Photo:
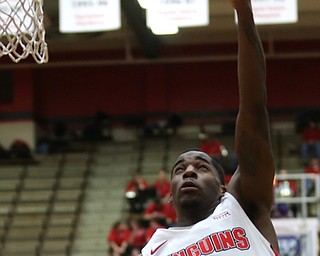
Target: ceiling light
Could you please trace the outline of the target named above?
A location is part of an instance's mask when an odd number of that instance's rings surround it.
[[[179,28],[177,26],[170,24],[160,24],[159,22],[159,24],[151,26],[152,33],[158,35],[168,35],[177,34],[179,32]]]
[[[141,8],[148,9],[150,6],[151,0],[138,0],[138,2],[141,7]]]

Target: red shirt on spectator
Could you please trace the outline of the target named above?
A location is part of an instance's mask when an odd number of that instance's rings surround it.
[[[130,234],[131,232],[124,223],[117,223],[110,231],[108,235],[108,241],[110,242],[114,242],[116,245],[121,246],[124,242],[128,242],[130,238]]]
[[[131,245],[138,248],[142,248],[146,243],[146,228],[143,228],[145,227],[139,225],[138,220],[132,219],[130,222],[130,231],[131,229],[130,238],[130,245]]]
[[[305,128],[302,132],[302,139],[303,141],[308,143],[312,143],[316,141],[320,141],[320,129],[316,124],[315,122],[310,122],[309,126]]]
[[[131,191],[141,191],[145,190],[148,186],[148,185],[147,181],[138,175],[135,175],[132,180],[129,181],[126,187],[126,192]]]
[[[170,182],[167,178],[166,176],[166,172],[164,170],[160,170],[158,174],[158,176],[156,180],[154,181],[153,186],[156,191],[157,196],[161,197],[159,198],[168,197],[170,194]]]
[[[146,241],[149,241],[152,236],[156,231],[159,228],[166,228],[158,222],[160,221],[158,220],[155,218],[156,219],[151,219],[148,227],[146,230]]]
[[[208,139],[200,143],[200,149],[206,153],[210,156],[214,157],[217,156],[221,156],[222,154],[221,150],[222,144],[216,139],[214,139],[210,140]]]
[[[146,209],[144,213],[144,218],[148,219],[152,219],[156,218],[165,220],[168,224],[170,224],[176,221],[177,215],[176,217],[176,212],[172,204],[159,201],[157,198],[154,202],[150,202]]]
[[[314,158],[312,159],[311,159],[310,163],[305,169],[305,173],[311,173],[320,174],[320,164],[318,159]]]

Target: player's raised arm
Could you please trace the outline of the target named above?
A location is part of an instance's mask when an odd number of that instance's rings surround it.
[[[256,29],[253,17],[250,0],[230,0],[237,13],[238,17],[238,40],[239,46],[238,67],[240,104],[236,127],[235,143],[239,166],[228,185],[226,193],[224,185],[222,171],[217,164],[209,155],[201,151],[193,149],[185,151],[179,155],[172,169],[171,178],[171,200],[176,210],[178,220],[177,227],[157,230],[142,251],[143,256],[182,255],[192,254],[203,255],[219,255],[276,256],[278,248],[277,238],[271,221],[270,214],[273,201],[273,186],[274,166],[268,127],[269,120],[266,108],[265,71],[265,59],[259,36]],[[219,239],[219,235],[227,232],[233,239],[244,238],[237,246],[224,245]],[[209,245],[201,247],[200,243]]]
[[[230,0],[236,11],[238,19],[238,76],[240,103],[236,125],[235,146],[239,167],[230,183],[229,191],[237,198],[251,219],[254,221],[262,216],[269,217],[273,201],[273,187],[274,165],[269,133],[269,120],[266,108],[266,91],[265,87],[266,79],[266,75],[265,58],[260,39],[254,22],[250,0]]]

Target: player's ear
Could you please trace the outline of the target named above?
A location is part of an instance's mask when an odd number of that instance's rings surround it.
[[[220,187],[221,197],[225,196],[224,195],[227,190],[227,189],[225,185],[221,185]]]

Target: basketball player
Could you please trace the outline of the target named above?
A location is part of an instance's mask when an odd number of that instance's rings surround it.
[[[266,110],[265,71],[265,59],[260,40],[254,22],[250,0],[229,0],[236,11],[238,19],[238,42],[239,46],[238,63],[238,72],[240,103],[236,124],[235,145],[239,165],[227,188],[224,185],[222,172],[219,166],[205,153],[197,150],[190,150],[183,153],[179,156],[172,170],[171,185],[171,197],[176,209],[178,218],[178,226],[167,229],[158,229],[148,243],[142,250],[142,256],[193,256],[208,255],[231,256],[276,256],[278,249],[277,238],[270,217],[270,213],[273,202],[273,188],[274,166],[269,134],[268,114]]]

